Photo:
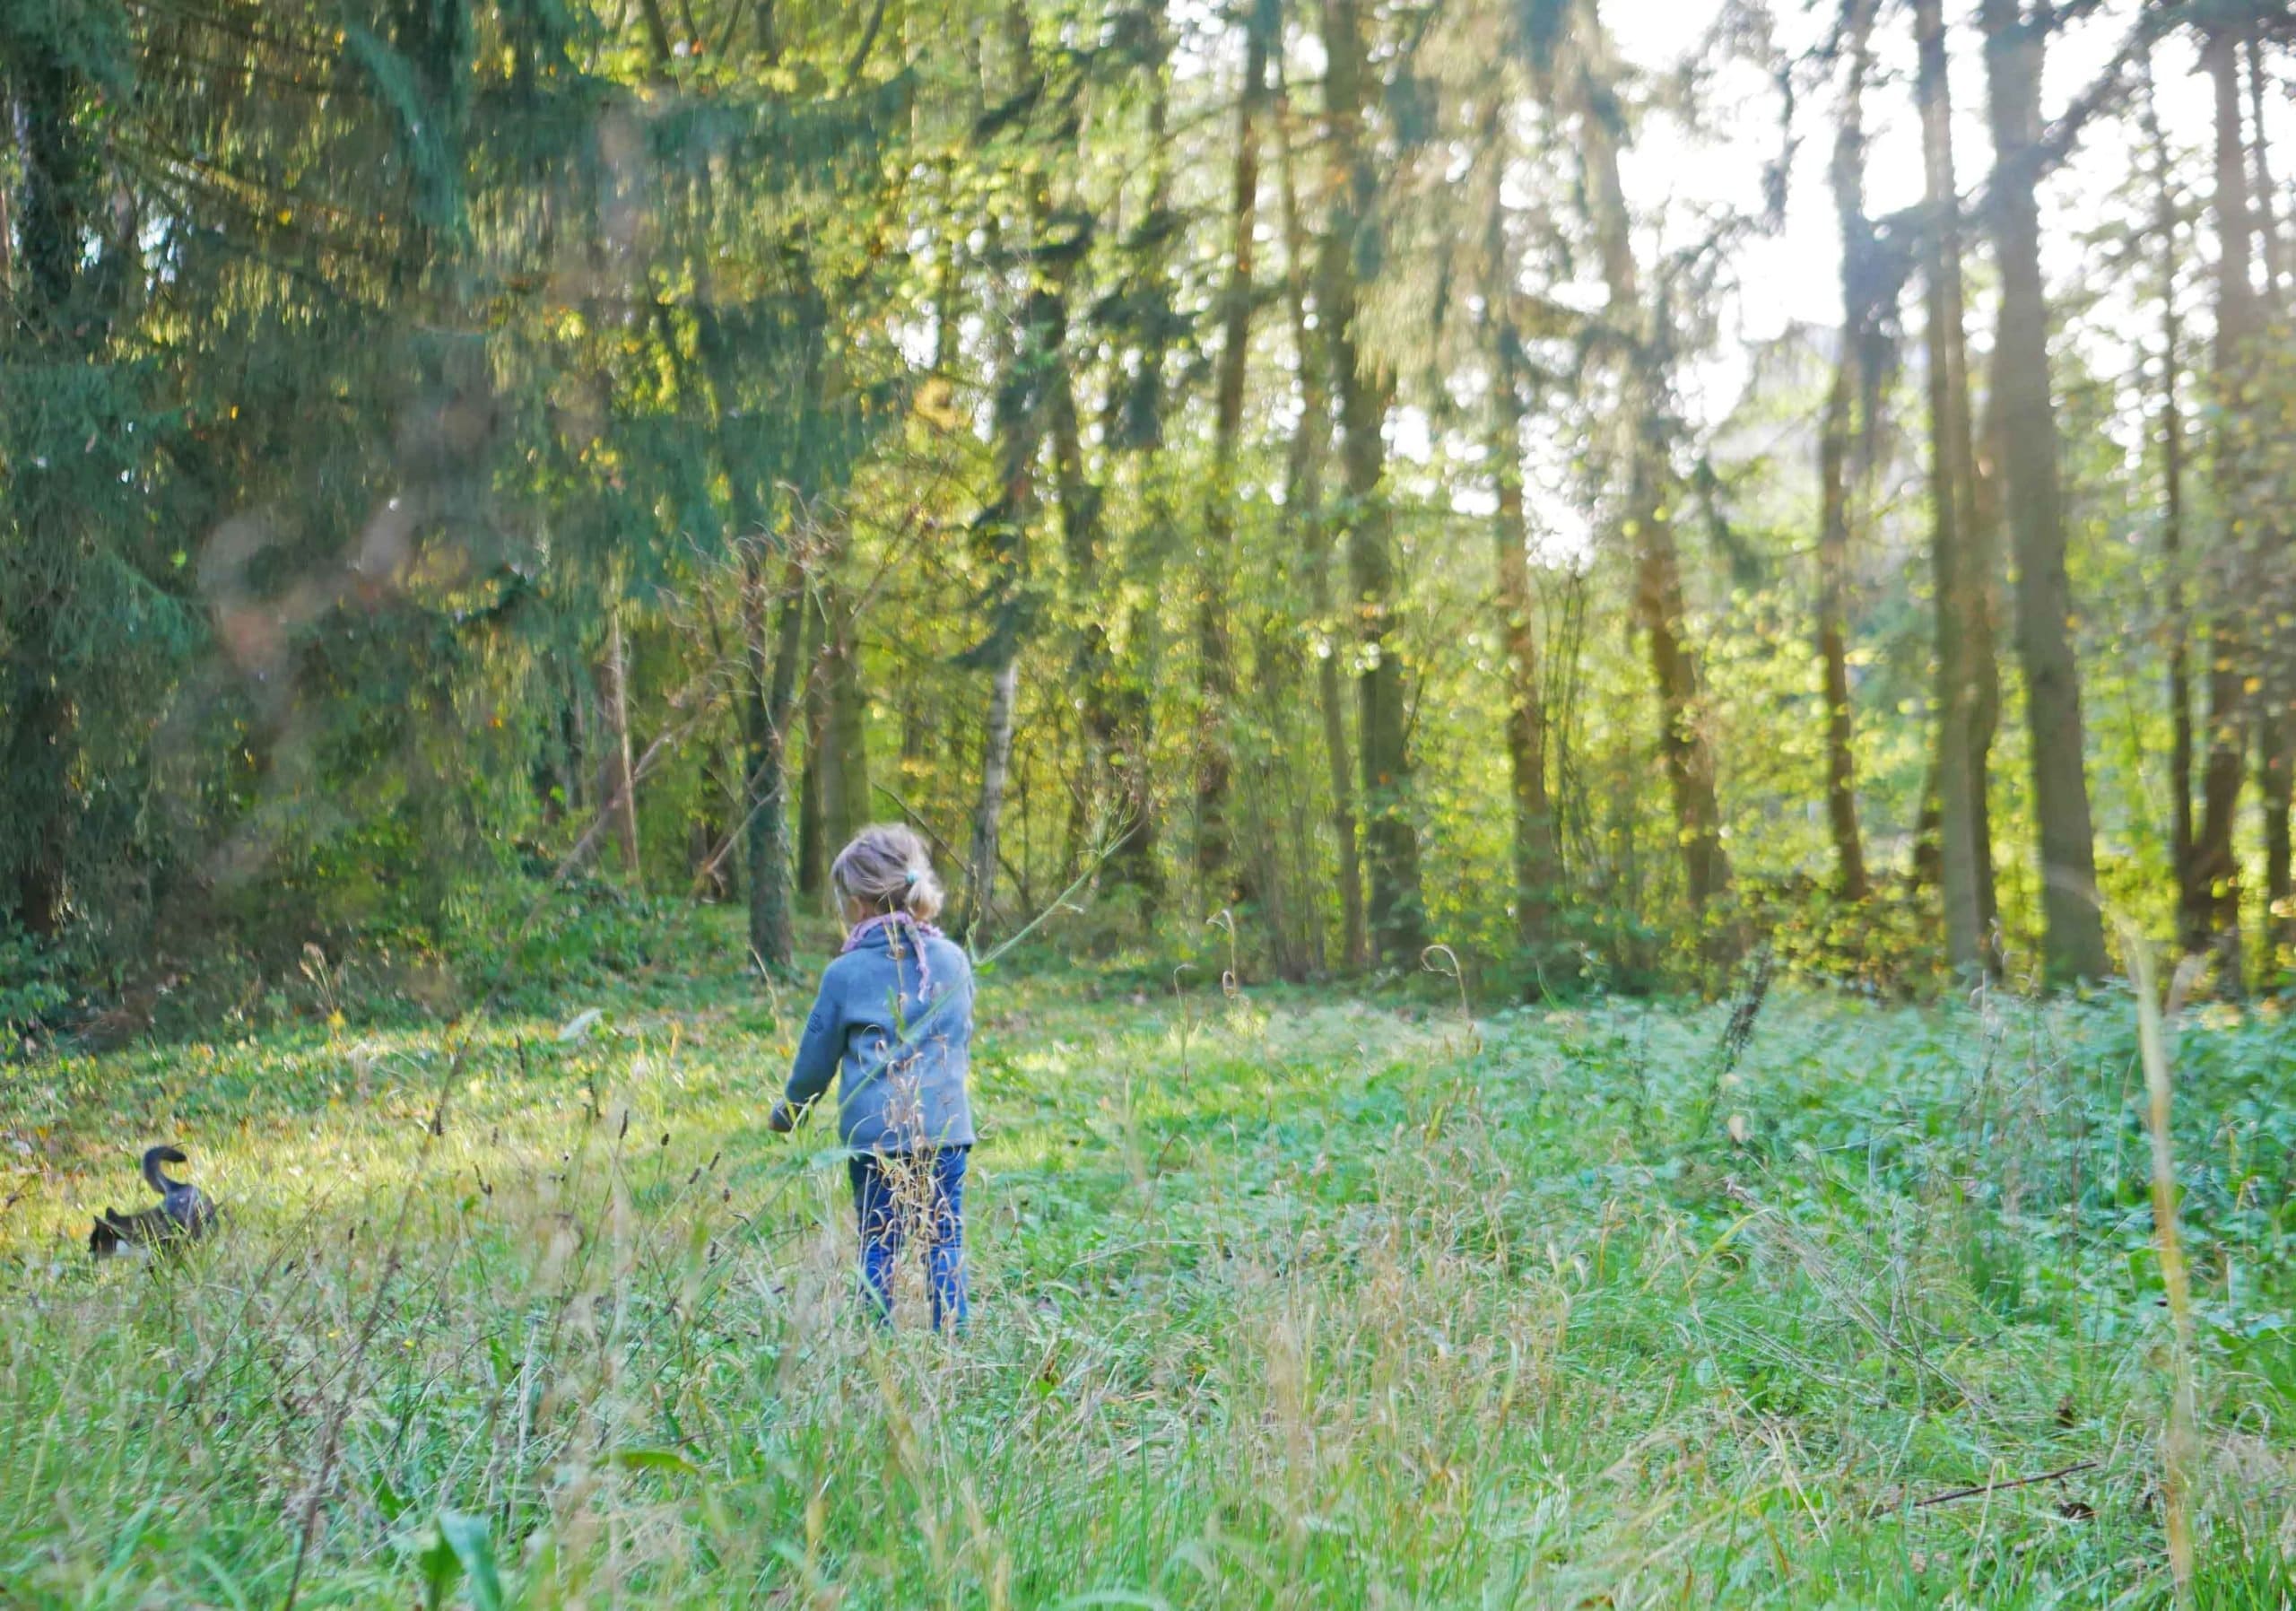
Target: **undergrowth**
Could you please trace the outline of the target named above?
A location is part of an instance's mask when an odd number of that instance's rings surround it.
[[[132,1607],[408,1604],[935,1606],[2168,1606],[2160,1432],[2170,1389],[2130,1003],[1895,1006],[1780,988],[1730,1037],[1731,1006],[1605,1000],[1470,1021],[1438,997],[1379,998],[1052,970],[986,979],[974,1077],[985,1135],[969,1189],[976,1323],[961,1341],[924,1335],[914,1290],[890,1339],[859,1323],[844,1172],[822,1127],[786,1142],[763,1129],[806,998],[758,987],[714,920],[619,932],[600,962],[576,910],[494,1010],[456,1029],[307,989],[302,1010],[250,1016],[215,1037],[44,1057],[0,1074],[0,1603]],[[2189,1017],[2178,1046],[2178,1144],[2199,1326],[2196,1606],[2284,1607],[2296,1531],[2290,1024],[2264,1012]],[[91,1267],[77,1240],[106,1201],[140,1207],[131,1154],[177,1138],[228,1214],[224,1232],[181,1258]]]

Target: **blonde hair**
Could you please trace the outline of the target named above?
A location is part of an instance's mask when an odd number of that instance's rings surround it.
[[[842,896],[880,911],[904,910],[922,921],[929,921],[943,909],[944,890],[932,867],[928,848],[921,836],[904,824],[874,824],[861,830],[837,856],[830,869],[832,884]]]

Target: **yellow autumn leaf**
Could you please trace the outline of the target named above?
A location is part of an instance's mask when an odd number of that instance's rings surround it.
[[[965,416],[957,405],[954,387],[945,378],[933,377],[918,388],[914,404],[914,412],[919,419],[940,430],[953,431],[962,427]]]

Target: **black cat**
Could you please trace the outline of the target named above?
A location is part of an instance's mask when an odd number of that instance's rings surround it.
[[[162,1163],[182,1164],[187,1162],[185,1153],[171,1145],[158,1145],[146,1150],[143,1161],[143,1175],[162,1199],[158,1207],[126,1215],[109,1206],[94,1222],[89,1238],[89,1250],[95,1258],[109,1258],[124,1245],[152,1246],[201,1237],[212,1227],[217,1213],[213,1203],[195,1186],[170,1179],[161,1170]]]

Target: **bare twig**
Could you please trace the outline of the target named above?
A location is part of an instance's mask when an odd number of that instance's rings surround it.
[[[2048,1472],[2024,1477],[1973,1485],[1928,1496],[1913,1502],[1906,1509],[1920,1509],[2057,1480],[2098,1467],[2094,1459],[2083,1459]],[[1873,1515],[1886,1514],[1896,1507],[1877,1507]]]
[[[1186,972],[1196,971],[1194,963],[1181,962],[1174,968],[1171,973],[1175,999],[1180,1016],[1178,1048],[1180,1062],[1181,1085],[1185,1087],[1191,1083],[1187,1055],[1189,1035],[1192,1025],[1180,977]]]
[[[2123,920],[2123,936],[2136,997],[2140,1049],[2148,1094],[2147,1124],[2151,1133],[2152,1217],[2165,1299],[2171,1313],[2173,1346],[2170,1352],[2171,1396],[2163,1446],[2162,1485],[2168,1550],[2181,1604],[2190,1593],[2196,1562],[2190,1508],[2191,1468],[2198,1446],[2194,1336],[2188,1275],[2181,1241],[2171,1132],[2172,1084],[2162,1009],[2151,945],[2135,926]],[[2191,981],[2189,971],[2180,970],[2170,991],[2171,1006],[2180,1003]]]
[[[1483,1041],[1474,1016],[1462,969],[1456,953],[1448,945],[1438,944],[1426,946],[1422,953],[1421,962],[1423,971],[1453,979],[1457,988],[1462,1019],[1467,1034],[1469,1055],[1479,1055],[1483,1049]],[[1437,968],[1432,959],[1439,955],[1450,964],[1448,970]]]
[[[1230,1000],[1236,999],[1241,992],[1239,967],[1237,932],[1232,910],[1224,908],[1206,920],[1206,926],[1223,928],[1228,937],[1228,964],[1222,973],[1220,981],[1223,995]]]

